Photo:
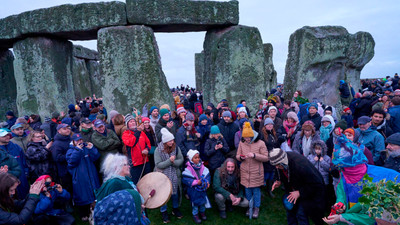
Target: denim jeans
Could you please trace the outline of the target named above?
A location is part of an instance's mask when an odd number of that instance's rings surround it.
[[[193,207],[192,210],[192,215],[197,215],[200,211],[201,213],[205,212],[206,207],[204,206],[206,205],[203,205],[199,206],[191,206]]]
[[[261,203],[261,192],[260,187],[254,187],[252,188],[245,188],[245,195],[247,200],[250,201],[252,197],[253,199],[253,207],[259,208]]]
[[[288,225],[309,225],[309,221],[307,216],[304,210],[304,208],[301,202],[297,202],[296,206],[291,210],[289,211],[286,210],[287,218]]]
[[[179,198],[178,194],[174,194],[172,195],[171,196],[172,204],[174,209],[179,207]],[[160,212],[164,212],[167,211],[167,204],[163,205],[160,209]]]

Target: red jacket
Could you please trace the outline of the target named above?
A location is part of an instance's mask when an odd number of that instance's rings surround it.
[[[146,155],[142,154],[142,151],[145,150],[150,151],[151,145],[150,141],[147,136],[144,132],[140,132],[139,140],[135,146],[134,148],[133,146],[136,142],[135,132],[130,130],[127,130],[123,132],[122,136],[122,140],[125,145],[126,145],[127,149],[128,157],[130,157],[132,161],[132,165],[134,166],[138,166],[143,164],[145,164],[145,158],[147,163],[149,161],[148,156],[146,160]]]

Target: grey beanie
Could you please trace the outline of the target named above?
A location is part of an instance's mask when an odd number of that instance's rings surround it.
[[[273,124],[274,126],[274,123],[272,119],[270,118],[266,118],[264,122],[264,126],[268,125],[269,124]]]
[[[228,117],[232,118],[232,115],[230,111],[224,111],[222,115],[222,117]]]

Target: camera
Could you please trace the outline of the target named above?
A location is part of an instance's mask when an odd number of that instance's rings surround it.
[[[222,141],[218,140],[216,144],[216,145],[220,145],[221,144],[222,145],[223,144]]]

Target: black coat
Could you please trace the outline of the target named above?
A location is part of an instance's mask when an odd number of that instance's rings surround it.
[[[227,123],[223,120],[222,119],[218,125],[217,125],[220,131],[227,143],[231,151],[236,149],[234,142],[234,137],[237,131],[239,131],[239,128],[237,124],[233,122],[229,123]]]
[[[301,126],[303,125],[305,121],[311,120],[313,122],[315,126],[315,130],[318,131],[321,126],[321,121],[322,117],[320,116],[318,112],[312,116],[308,113],[308,114],[302,117],[301,122]]]
[[[29,142],[27,146],[26,157],[29,170],[29,176],[31,181],[35,181],[39,176],[47,174],[51,176],[55,176],[52,174],[51,167],[51,152],[47,149],[45,147],[40,141],[40,143],[36,142]]]
[[[400,172],[400,157],[391,157],[387,158],[383,166],[384,167],[395,170],[395,171]]]
[[[22,200],[14,201],[15,213],[6,211],[0,207],[0,224],[13,224],[18,225],[27,224],[28,222],[31,218],[35,210],[36,206],[39,201],[40,200],[38,196],[34,195],[29,195],[29,196],[26,200]]]
[[[55,137],[54,138],[54,142],[52,146],[51,147],[52,156],[57,168],[59,178],[60,177],[64,177],[64,176],[68,175],[67,164],[66,158],[66,154],[69,148],[69,145],[71,141],[71,137],[69,136],[64,136],[58,133],[57,133]]]
[[[372,104],[373,100],[371,96],[366,96],[368,97],[362,97],[358,104],[356,104],[355,109],[354,119],[357,119],[362,116],[369,116],[371,112],[372,108]]]
[[[285,188],[285,192],[288,193],[294,190],[300,191],[300,198],[298,199],[296,204],[302,204],[308,216],[314,215],[315,217],[324,218],[325,196],[325,186],[323,178],[319,171],[307,160],[307,158],[295,152],[287,152],[288,162],[288,177],[285,176],[282,170],[279,170],[278,176],[278,180],[282,182]]]
[[[209,158],[209,169],[212,171],[218,168],[223,164],[225,160],[225,156],[224,155],[229,152],[229,147],[225,139],[221,137],[219,139],[211,138],[207,140],[205,146],[204,151]],[[215,146],[216,146],[218,141],[222,142],[223,146],[221,149],[215,150]]]

